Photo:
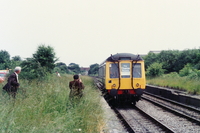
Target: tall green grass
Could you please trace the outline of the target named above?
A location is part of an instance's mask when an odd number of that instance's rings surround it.
[[[174,89],[186,91],[191,94],[200,94],[200,81],[197,79],[190,79],[187,77],[171,76],[173,75],[169,76],[163,75],[165,76],[161,76],[156,78],[147,78],[147,84],[155,85],[160,86],[173,88]]]
[[[104,125],[103,111],[101,105],[99,104],[101,96],[100,95],[93,83],[93,81],[90,77],[82,76],[81,78],[85,86],[84,97],[80,101],[76,101],[73,105],[69,100],[69,89],[68,85],[69,81],[73,80],[71,75],[64,75],[60,78],[53,75],[48,77],[45,81],[41,82],[33,81],[29,82],[25,80],[20,80],[21,85],[16,99],[9,98],[7,94],[2,93],[0,100],[0,131],[4,133],[74,133],[78,132],[91,133],[97,133],[102,131],[105,124]]]

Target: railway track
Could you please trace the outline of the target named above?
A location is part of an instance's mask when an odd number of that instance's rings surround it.
[[[165,125],[161,122],[156,119],[152,116],[146,113],[141,109],[137,107],[125,107],[121,108],[114,108],[115,113],[116,113],[127,131],[130,133],[140,132],[145,133],[149,132],[158,133],[162,132],[173,133],[174,131],[170,129],[167,125]]]
[[[200,109],[198,108],[194,108],[196,107],[186,105],[181,103],[179,103],[175,101],[158,96],[150,93],[145,92],[145,93],[142,97],[142,99],[144,99],[151,102],[152,103],[169,111],[176,114],[189,120],[196,123],[196,124],[200,125]]]
[[[186,105],[159,97],[149,94],[148,95],[147,93],[143,95],[142,100],[141,100],[137,103],[135,107],[133,106],[128,105],[130,106],[125,105],[114,108],[113,109],[124,126],[127,131],[131,133],[134,132],[155,132],[153,133],[159,132],[157,133],[164,132],[200,132],[200,113],[198,108],[191,107]],[[102,89],[102,85],[97,81],[99,80],[95,80],[97,88],[98,87],[101,91]],[[106,97],[105,94],[104,97]]]

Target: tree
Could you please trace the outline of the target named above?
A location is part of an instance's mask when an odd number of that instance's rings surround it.
[[[183,69],[186,64],[188,63],[192,64],[193,67],[199,70],[200,70],[200,49],[193,49],[191,50],[186,50],[182,51],[174,50],[162,51],[158,54],[150,53],[144,57],[145,61],[145,68],[148,69],[148,67],[152,64],[156,62],[163,64],[162,68],[166,70],[166,72],[164,73],[178,72],[182,69]]]
[[[19,56],[15,56],[11,58],[13,59],[11,60],[16,61],[22,61],[21,57]]]
[[[58,60],[57,59],[55,56],[55,53],[53,48],[49,46],[40,45],[37,50],[35,54],[33,54],[33,58],[27,58],[26,60],[22,61],[21,65],[22,67],[23,73],[19,74],[23,77],[21,78],[32,79],[36,79],[40,80],[46,77],[48,74],[53,72],[55,65],[54,63]]]
[[[81,72],[80,69],[79,65],[74,63],[70,63],[68,67],[69,70],[77,74],[79,74]]]
[[[5,63],[9,61],[10,61],[10,55],[7,51],[1,50],[0,53],[0,63]]]
[[[1,50],[0,53],[0,69],[4,69],[9,68],[10,60],[10,55],[7,51],[3,50]]]
[[[56,64],[56,65],[54,69],[54,72],[58,71],[60,73],[69,73],[69,71],[65,63],[61,62],[57,63]]]
[[[151,53],[147,53],[149,54],[144,57],[145,65],[145,69],[147,69],[152,63],[157,62],[157,57],[158,59],[157,54],[153,53],[149,52]]]
[[[94,64],[90,65],[90,68],[88,72],[89,75],[94,74],[94,75],[98,73],[99,68],[99,64],[95,63],[97,64]]]
[[[48,72],[52,73],[55,66],[55,62],[58,60],[55,56],[55,53],[53,48],[49,46],[46,47],[45,45],[40,45],[37,50],[35,54],[33,54],[33,58],[39,63],[40,63],[41,67],[45,67]]]
[[[178,59],[178,57],[179,51],[175,50],[176,51],[170,50],[166,51],[161,51],[158,55],[159,59],[158,57],[158,62],[164,64],[162,65],[163,69],[165,69],[167,73],[174,72],[175,72],[176,68],[175,70],[176,66],[176,63]]]
[[[33,58],[27,58],[26,60],[22,61],[21,65],[22,67],[23,73],[20,74],[20,75],[22,78],[30,80],[35,79],[41,80],[42,79],[46,77],[44,76],[46,76],[48,72],[47,72],[45,67],[42,67],[40,63]]]

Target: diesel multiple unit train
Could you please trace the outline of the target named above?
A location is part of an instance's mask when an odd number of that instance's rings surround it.
[[[130,53],[119,53],[112,55],[109,57],[102,63],[99,66],[98,78],[99,78],[103,85],[103,90],[110,96],[111,100],[114,105],[122,103],[130,103],[135,105],[137,101],[139,101],[144,90],[146,86],[145,70],[144,65],[144,61],[141,56],[132,54]]]

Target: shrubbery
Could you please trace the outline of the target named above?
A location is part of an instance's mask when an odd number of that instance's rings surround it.
[[[163,72],[166,70],[162,69],[162,64],[160,63],[154,62],[156,63],[151,64],[148,68],[146,72],[146,75],[151,77],[155,77],[160,76],[165,73]]]
[[[90,68],[88,74],[90,75],[94,75],[98,74],[99,66],[99,64],[92,64],[94,65],[90,65]]]
[[[176,89],[188,91],[189,93],[196,94],[200,94],[200,81],[199,83],[200,77],[200,70],[194,69],[191,64],[187,64],[183,69],[181,69],[179,73],[175,72],[170,72],[172,73],[165,74],[152,78],[147,78],[147,83],[149,84],[156,85],[160,86],[169,87]],[[151,64],[153,65],[148,68],[149,69],[158,73],[158,69],[159,70],[162,68],[158,64],[154,66],[155,65]],[[151,75],[150,75],[151,77],[153,76]],[[157,68],[156,70],[154,69]],[[147,74],[149,74],[148,72]],[[155,67],[156,66],[158,67]]]
[[[144,57],[145,63],[145,67],[147,70],[149,66],[150,68],[150,65],[156,62],[163,64],[162,68],[166,70],[164,71],[167,73],[175,72],[179,72],[182,68],[183,69],[185,65],[189,63],[196,69],[200,70],[200,49],[193,49],[189,50],[180,51],[176,50],[171,50],[161,51],[161,52],[157,54],[150,52]]]
[[[198,70],[191,66],[193,65],[190,64],[188,64],[184,66],[184,68],[179,71],[179,75],[182,77],[187,77],[189,79],[200,79],[200,70]]]
[[[22,77],[28,79],[36,79],[34,78],[40,79],[49,74],[47,73],[52,73],[55,66],[55,61],[56,63],[57,59],[55,56],[55,53],[53,48],[49,46],[41,45],[40,45],[37,50],[35,54],[34,53],[32,58],[28,58],[24,61],[21,64],[23,71]]]

